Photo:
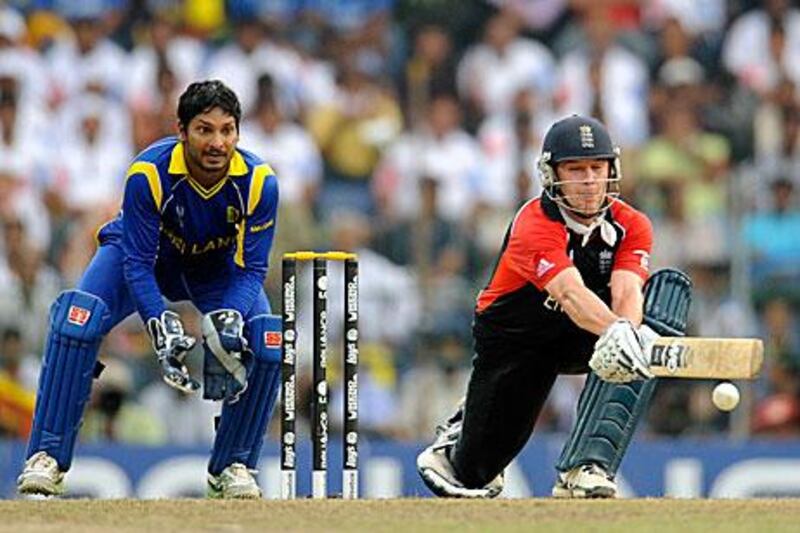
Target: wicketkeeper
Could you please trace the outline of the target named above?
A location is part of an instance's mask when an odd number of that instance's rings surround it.
[[[558,498],[612,498],[618,494],[614,477],[631,438],[655,388],[643,346],[658,335],[682,335],[690,296],[690,281],[680,272],[665,269],[648,278],[648,261],[652,246],[652,225],[646,216],[618,198],[621,176],[619,154],[604,125],[592,118],[574,115],[554,123],[545,136],[538,166],[545,194],[528,202],[517,212],[509,228],[491,279],[478,298],[473,327],[475,357],[465,402],[437,431],[437,440],[417,457],[418,471],[427,485],[439,497],[496,497],[503,488],[503,470],[528,442],[537,418],[558,374],[589,373],[577,407],[578,418],[556,465],[557,477],[552,493]]]
[[[18,479],[19,493],[53,495],[62,493],[64,474],[69,470],[85,405],[97,370],[97,350],[104,336],[123,319],[137,310],[146,326],[167,384],[189,394],[198,390],[201,384],[189,375],[184,360],[196,341],[185,332],[180,316],[167,309],[164,301],[191,301],[201,313],[204,351],[204,398],[224,401],[208,468],[208,495],[216,498],[257,498],[261,493],[253,475],[279,383],[281,317],[273,316],[263,288],[274,233],[278,196],[277,180],[271,168],[253,154],[237,147],[241,109],[237,96],[219,80],[192,83],[181,96],[177,108],[179,136],[162,139],[140,152],[128,169],[120,214],[98,231],[99,248],[75,289],[63,292],[51,307],[49,331],[39,383],[34,420],[24,469]]]

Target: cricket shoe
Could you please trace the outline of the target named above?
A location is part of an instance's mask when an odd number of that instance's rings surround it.
[[[617,486],[612,477],[602,468],[596,464],[591,463],[577,466],[566,472],[559,472],[554,486],[552,490],[552,496],[556,498],[571,499],[588,499],[617,498]]]
[[[449,452],[457,441],[461,431],[463,415],[463,403],[457,412],[444,424],[437,427],[437,437],[433,444],[418,455],[416,463],[418,471],[426,485],[436,496],[454,498],[493,498],[502,492],[504,482],[502,473],[484,487],[478,488],[467,488],[458,480],[455,471],[449,458]]]
[[[63,494],[64,490],[64,472],[61,471],[55,459],[43,451],[39,451],[30,457],[26,462],[23,470],[17,480],[17,489],[20,494],[29,495],[52,496],[57,496]]]
[[[227,467],[217,476],[209,474],[207,478],[207,497],[214,499],[256,499],[261,498],[262,494],[253,475],[253,471],[249,470],[246,466],[240,463],[234,463]]]

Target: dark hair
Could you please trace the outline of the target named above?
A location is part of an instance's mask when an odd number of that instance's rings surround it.
[[[22,336],[20,330],[15,326],[8,326],[3,329],[1,337],[3,342],[6,342],[10,340],[21,340]]]
[[[191,83],[180,97],[177,112],[178,117],[181,128],[185,129],[193,118],[197,115],[208,111],[212,108],[217,107],[234,117],[238,131],[241,117],[241,105],[235,93],[221,81],[217,79]]]

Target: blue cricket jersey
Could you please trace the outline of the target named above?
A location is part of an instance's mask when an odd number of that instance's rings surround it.
[[[194,302],[211,294],[219,294],[219,307],[235,309],[246,315],[263,289],[275,227],[278,198],[277,180],[271,168],[255,155],[237,147],[230,164],[228,175],[210,188],[205,188],[189,176],[184,157],[183,146],[176,137],[168,137],[153,143],[135,158],[127,172],[122,209],[116,218],[101,228],[98,234],[99,243],[121,246],[124,254],[124,278],[136,308],[144,321],[160,315],[165,309],[163,297],[168,287],[181,286],[181,294]]]

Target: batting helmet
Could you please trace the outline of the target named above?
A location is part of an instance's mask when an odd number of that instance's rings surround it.
[[[613,143],[606,127],[596,119],[577,115],[572,115],[554,123],[545,135],[542,152],[537,165],[545,193],[561,206],[585,216],[595,216],[606,210],[619,195],[619,184],[621,173],[619,157],[620,151]],[[568,201],[559,191],[561,183],[556,172],[557,163],[584,159],[595,159],[608,160],[610,164],[606,201],[603,208],[598,213],[586,213],[571,206]]]

